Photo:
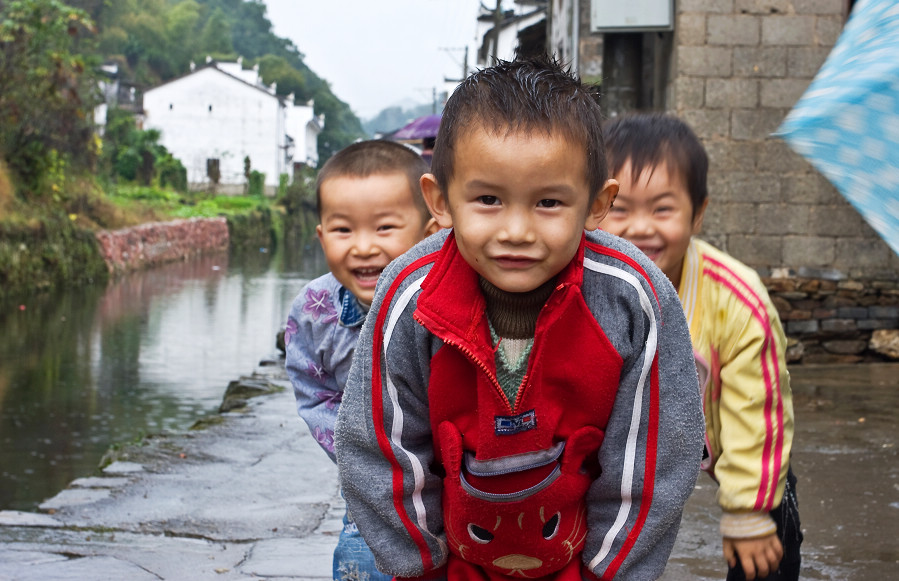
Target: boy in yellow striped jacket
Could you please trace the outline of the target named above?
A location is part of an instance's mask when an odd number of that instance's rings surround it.
[[[674,284],[686,314],[700,377],[706,421],[706,452],[701,466],[719,483],[717,499],[722,511],[720,525],[729,581],[747,579],[798,580],[802,537],[790,459],[793,431],[793,415],[790,382],[785,360],[786,340],[778,314],[756,271],[709,244],[692,236],[699,233],[707,203],[707,154],[693,131],[676,117],[656,113],[624,115],[606,123],[604,130],[611,174],[620,184],[618,198],[600,227],[633,243],[653,260]]]

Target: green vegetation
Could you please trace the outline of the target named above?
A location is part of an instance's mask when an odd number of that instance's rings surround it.
[[[73,190],[71,180],[96,175],[97,184],[80,184],[90,190],[107,191],[117,182],[157,185],[180,191],[186,190],[185,167],[160,145],[158,132],[138,130],[130,113],[112,107],[102,141],[93,128],[93,110],[101,101],[101,63],[117,63],[122,80],[138,87],[150,87],[188,72],[192,62],[204,62],[207,57],[233,60],[243,56],[245,66],[258,65],[264,83],[277,83],[279,95],[294,94],[298,102],[315,101],[315,113],[326,115],[325,128],[318,143],[322,163],[335,151],[365,135],[358,118],[331,91],[329,85],[305,65],[302,54],[291,41],[275,36],[263,2],[256,0],[68,0],[16,0],[0,3],[0,156],[5,162],[3,177],[12,183],[16,199],[30,208],[38,201],[41,213],[60,208],[85,193]],[[7,211],[19,210],[8,196],[0,198]],[[247,175],[250,187],[260,176]]]
[[[66,285],[74,285],[106,279],[108,275],[105,263],[99,253],[96,240],[90,231],[74,227],[69,219],[50,216],[40,220],[22,222],[0,221],[0,300],[27,292],[32,293]]]
[[[153,186],[122,185],[117,187],[107,197],[112,204],[122,209],[125,214],[136,212],[152,212],[155,220],[163,220],[202,217],[231,216],[247,213],[259,207],[270,208],[274,202],[262,196],[251,197],[215,195],[202,193],[188,194]]]
[[[319,139],[320,162],[365,134],[357,117],[332,92],[328,84],[305,65],[302,54],[292,42],[274,35],[263,3],[257,0],[13,0],[0,3],[0,298],[18,292],[101,279],[106,276],[92,232],[99,229],[116,229],[151,221],[194,217],[227,216],[234,240],[243,235],[269,237],[285,229],[278,216],[293,219],[310,208],[310,175],[288,186],[286,176],[281,176],[277,200],[263,197],[264,175],[252,170],[246,159],[247,196],[231,197],[188,191],[186,168],[161,145],[159,132],[139,129],[130,112],[112,107],[108,112],[101,138],[94,125],[94,110],[102,102],[102,63],[117,63],[123,81],[147,88],[189,72],[191,62],[203,63],[208,55],[221,60],[244,59],[245,66],[257,65],[265,83],[277,83],[279,95],[294,94],[297,102],[315,101],[315,113],[326,115],[326,127]]]
[[[333,94],[327,82],[319,77],[305,64],[303,54],[290,40],[275,36],[267,16],[265,4],[257,0],[119,0],[113,2],[102,0],[69,0],[70,5],[82,9],[97,25],[97,43],[104,60],[117,63],[125,76],[141,86],[153,86],[188,72],[191,62],[204,63],[207,55],[220,60],[235,60],[242,56],[246,68],[258,64],[263,81],[269,84],[276,82],[278,95],[294,94],[298,103],[314,100],[314,113],[326,115],[325,127],[319,138],[319,155],[322,163],[336,151],[365,135],[360,122],[347,105]]]
[[[90,170],[96,163],[99,145],[94,133],[91,113],[99,98],[94,70],[100,62],[90,38],[95,27],[85,13],[56,0],[16,0],[1,4],[0,15],[0,152],[20,196],[32,203],[57,204],[65,194],[61,188],[68,173]]]

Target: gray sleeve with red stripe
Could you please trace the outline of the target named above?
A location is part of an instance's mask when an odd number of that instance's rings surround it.
[[[340,408],[336,432],[336,444],[340,481],[351,515],[375,556],[378,568],[383,572],[401,577],[415,578],[440,569],[446,563],[447,549],[443,535],[440,477],[430,472],[434,457],[427,394],[430,359],[440,342],[413,319],[416,282],[426,274],[429,264],[410,267],[416,260],[438,251],[447,235],[445,230],[427,239],[393,262],[381,276],[371,310],[363,327]],[[387,343],[387,358],[382,349]]]
[[[688,328],[675,290],[663,273],[641,252],[628,242],[603,232],[591,232],[587,239],[609,249],[606,254],[587,251],[585,259],[584,297],[598,321],[625,361],[618,392],[600,452],[601,476],[590,488],[588,499],[588,533],[582,560],[601,579],[655,579],[662,574],[679,528],[683,507],[695,484],[701,458],[704,428],[698,382]]]

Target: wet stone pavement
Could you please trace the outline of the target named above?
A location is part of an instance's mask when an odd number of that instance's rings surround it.
[[[205,419],[199,429],[180,434],[151,437],[139,445],[124,448],[113,463],[95,476],[80,479],[41,505],[39,513],[0,511],[0,580],[221,580],[330,580],[332,555],[342,516],[334,466],[320,450],[295,412],[292,394],[281,365],[263,365],[241,383],[265,393],[228,412]],[[877,580],[895,578],[899,569],[899,427],[899,363],[848,366],[794,367],[792,371],[797,430],[793,459],[805,540],[803,547],[803,579]],[[668,581],[723,579],[724,568],[717,529],[718,511],[714,502],[715,485],[707,475],[700,475],[696,490],[687,507],[678,540],[663,579]]]
[[[790,368],[796,426],[792,465],[798,480],[797,491],[804,541],[802,545],[802,579],[877,581],[899,578],[899,374],[899,363],[837,366],[798,366]],[[715,503],[716,485],[708,475],[700,474],[695,491],[688,503],[679,535],[663,579],[667,581],[723,579],[725,570],[718,531],[719,510]]]

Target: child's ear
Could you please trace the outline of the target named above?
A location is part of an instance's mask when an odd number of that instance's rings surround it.
[[[435,233],[440,230],[440,226],[433,217],[430,217],[424,228],[425,237],[429,236]]]
[[[322,232],[323,232],[321,224],[318,224],[315,229],[317,239],[318,238],[321,242],[322,236]]]
[[[597,229],[610,210],[619,190],[619,185],[617,181],[613,179],[607,179],[601,191],[598,193],[589,209],[585,225],[585,230],[593,230]]]
[[[442,228],[452,228],[452,218],[449,212],[449,206],[447,198],[438,184],[434,175],[426,172],[421,178],[420,182],[422,193],[429,210],[437,225]]]

